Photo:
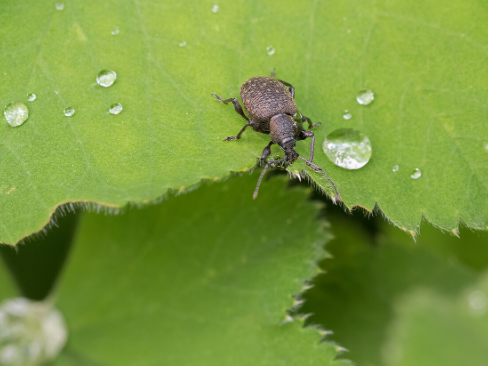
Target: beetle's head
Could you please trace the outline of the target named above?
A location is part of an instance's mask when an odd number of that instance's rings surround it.
[[[286,163],[289,163],[287,165],[291,164],[299,158],[299,154],[295,151],[296,141],[293,139],[282,144],[281,147],[285,153],[285,159]]]

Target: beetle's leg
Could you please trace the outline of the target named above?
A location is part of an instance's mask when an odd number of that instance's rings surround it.
[[[276,68],[273,68],[273,69],[270,74],[270,77],[273,78],[274,78],[276,73],[275,74]]]
[[[274,143],[275,142],[270,142],[264,149],[262,153],[261,160],[265,162],[266,163],[260,176],[258,180],[258,182],[253,195],[253,199],[256,199],[262,179],[263,179],[268,167],[271,165],[267,161],[267,159],[271,153],[271,147]]]
[[[234,106],[236,112],[242,116],[245,120],[249,122],[249,120],[247,116],[245,115],[243,110],[240,104],[236,98],[229,98],[224,100],[214,93],[211,94],[216,97],[215,98],[215,99],[225,104],[228,104],[228,102],[232,102]]]
[[[289,83],[279,79],[276,79],[286,86],[289,87],[289,90],[291,94],[293,99],[295,98],[295,88]]]
[[[301,118],[302,123],[306,121],[308,122],[308,126],[309,130],[311,128],[317,127],[323,123],[319,122],[318,122],[315,124],[312,123],[311,119],[303,115],[302,114],[299,110],[298,112]]]
[[[322,168],[316,165],[300,156],[298,157],[303,160],[304,160],[309,167],[316,172],[321,172],[331,184],[335,191],[336,195],[335,199],[342,201],[342,199],[335,185],[331,179],[330,179]]]
[[[250,121],[240,130],[240,132],[236,135],[238,136],[230,136],[223,140],[224,141],[229,141],[239,139],[241,138],[241,136],[247,128],[247,127],[252,126],[255,131],[259,126],[256,122]]]
[[[303,130],[298,137],[297,140],[304,140],[309,137],[311,137],[312,138],[310,152],[310,159],[307,161],[312,162],[313,160],[314,152],[315,138],[314,133],[311,131],[307,130]]]

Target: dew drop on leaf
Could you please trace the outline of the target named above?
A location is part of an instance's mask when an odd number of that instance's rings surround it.
[[[114,30],[112,30],[111,34],[114,35],[115,35],[119,34],[119,30],[117,26]]]
[[[351,119],[352,118],[352,114],[350,113],[346,110],[344,115],[343,116],[344,119],[347,120]]]
[[[36,99],[36,95],[32,93],[33,94],[29,94],[28,97],[28,101],[35,101]]]
[[[109,112],[116,115],[120,113],[123,109],[122,105],[119,103],[115,103],[110,107]]]
[[[56,3],[55,6],[56,9],[60,11],[64,9],[64,4],[62,3]]]
[[[357,169],[361,168],[369,162],[372,154],[372,148],[370,140],[366,135],[355,129],[347,128],[342,128],[331,132],[326,138],[323,144],[323,150],[327,157],[336,165],[346,169]]]
[[[60,312],[52,307],[51,303],[31,301],[25,298],[17,298],[13,299],[9,299],[1,303],[0,308],[0,364],[12,366],[34,366],[48,363],[57,356],[65,344],[67,339],[67,330],[66,325]]]
[[[64,111],[65,116],[69,116],[68,117],[72,116],[75,112],[74,108],[72,107],[67,107]]]
[[[186,41],[181,41],[183,42],[179,43],[180,48],[181,47],[185,47],[186,45]]]
[[[392,170],[393,172],[397,172],[399,170],[399,166],[398,165],[394,165],[396,166],[393,166]]]
[[[267,50],[267,54],[271,56],[272,55],[276,52],[275,51],[274,47],[270,46],[269,46],[265,49]]]
[[[217,5],[213,5],[212,10],[213,13],[217,13],[219,10],[219,6]]]
[[[112,70],[103,70],[98,73],[96,80],[98,84],[104,87],[108,87],[112,85],[115,81],[117,77],[116,73]]]
[[[417,167],[413,172],[412,170],[411,177],[413,179],[418,179],[420,178],[422,174],[420,170]]]
[[[16,127],[21,125],[27,120],[29,112],[27,107],[23,103],[17,102],[12,102],[7,105],[4,110],[4,114],[8,123],[13,127]]]
[[[364,89],[366,90],[361,90],[358,94],[356,98],[359,104],[364,105],[368,105],[372,103],[374,99],[374,93],[370,90],[368,90]]]

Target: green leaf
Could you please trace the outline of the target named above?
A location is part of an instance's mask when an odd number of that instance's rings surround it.
[[[42,228],[58,205],[67,202],[95,202],[111,207],[125,206],[129,201],[148,202],[171,190],[190,187],[203,179],[224,177],[231,171],[243,171],[252,168],[270,137],[249,131],[239,141],[221,142],[227,136],[236,134],[245,122],[231,108],[213,100],[212,91],[223,97],[237,97],[240,85],[254,75],[267,75],[276,66],[278,77],[294,84],[299,107],[304,114],[324,124],[315,130],[317,138],[316,161],[335,181],[348,208],[357,205],[373,210],[376,204],[394,224],[413,232],[423,217],[445,230],[457,229],[460,220],[472,228],[488,228],[487,164],[485,114],[487,72],[484,64],[488,17],[483,3],[478,0],[452,0],[447,7],[442,0],[428,0],[418,3],[382,0],[310,1],[236,1],[221,5],[218,13],[211,12],[213,2],[188,0],[175,2],[128,1],[84,2],[66,1],[63,11],[56,10],[52,2],[43,0],[17,1],[10,0],[0,3],[1,41],[0,106],[15,101],[27,103],[31,115],[24,125],[14,128],[0,122],[0,208],[0,242],[12,243]],[[320,147],[326,135],[339,127],[356,127],[369,136],[374,147],[370,163],[359,171],[346,171],[327,160]],[[115,69],[119,79],[107,89],[95,84],[95,77],[101,69]],[[364,87],[374,90],[376,97],[370,106],[359,106],[355,100],[356,93]],[[294,164],[293,170],[305,169],[322,187],[331,192],[326,180],[301,163]],[[120,115],[108,114],[109,105],[118,102],[125,107]],[[298,152],[307,158],[311,141],[298,142]],[[423,176],[417,180],[410,179],[410,171],[419,167]],[[63,110],[70,105],[77,111],[72,117],[64,117]],[[346,108],[354,115],[348,122],[341,117]],[[251,197],[254,184],[250,184],[242,192]],[[37,94],[37,101],[27,102],[29,92]],[[272,56],[266,52],[267,45],[276,48]],[[395,164],[401,167],[395,174],[391,170]],[[120,34],[110,34],[118,26]]]
[[[323,220],[315,220],[319,206],[307,200],[307,191],[301,188],[285,190],[286,179],[274,179],[263,184],[262,199],[254,201],[239,193],[256,180],[256,175],[202,187],[191,193],[170,199],[161,205],[130,211],[123,215],[105,217],[87,213],[81,221],[75,246],[58,290],[58,306],[66,318],[70,332],[69,343],[56,365],[278,365],[337,365],[344,361],[334,361],[337,346],[320,342],[320,336],[316,329],[302,327],[304,322],[296,319],[290,323],[286,312],[296,301],[292,297],[304,289],[304,281],[317,271],[316,260],[323,256],[323,245],[328,235]]]
[[[373,237],[358,223],[352,224],[351,220],[335,215],[330,218],[335,238],[326,246],[332,257],[323,261],[322,267],[326,273],[318,275],[311,283],[316,285],[304,294],[305,302],[303,308],[298,310],[302,313],[313,313],[306,322],[319,325],[334,332],[327,339],[335,341],[350,351],[345,356],[359,365],[391,366],[390,360],[384,352],[392,336],[390,329],[396,321],[397,306],[404,306],[404,297],[420,289],[427,289],[447,298],[456,297],[478,281],[478,273],[488,265],[488,257],[482,255],[488,246],[486,238],[462,229],[461,239],[444,234],[432,227],[422,227],[423,233],[416,244],[408,235],[385,223],[380,223],[378,233]],[[440,341],[433,340],[430,344],[431,352],[436,354],[451,348]],[[435,319],[434,323],[428,322],[429,326],[436,327],[429,335],[443,332],[443,327]],[[401,365],[420,365],[420,363],[401,363]],[[431,362],[430,365],[441,365],[443,362]],[[465,348],[462,352],[469,352],[470,348]],[[471,347],[479,347],[478,343]],[[462,343],[456,347],[463,347]]]
[[[385,358],[390,366],[424,366],[437,365],[450,366],[467,365],[480,366],[485,365],[488,358],[488,349],[485,342],[488,337],[488,316],[487,311],[488,277],[485,273],[478,284],[465,289],[460,295],[453,297],[448,297],[431,290],[418,290],[403,297],[396,307],[396,318],[388,333],[388,341],[384,351]]]

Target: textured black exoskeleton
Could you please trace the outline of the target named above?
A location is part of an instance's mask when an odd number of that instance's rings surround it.
[[[261,158],[265,165],[256,187],[253,198],[257,197],[259,187],[268,167],[274,167],[281,166],[285,168],[291,164],[299,158],[305,161],[308,166],[317,172],[322,172],[332,185],[336,194],[336,199],[341,200],[341,197],[332,181],[320,167],[312,163],[314,152],[315,139],[313,131],[303,129],[303,122],[308,122],[308,129],[321,125],[320,121],[314,125],[308,117],[302,115],[297,108],[294,98],[296,89],[290,84],[278,79],[274,79],[272,73],[272,77],[258,76],[249,79],[241,86],[240,95],[249,118],[245,114],[240,104],[236,98],[222,99],[214,93],[215,99],[225,104],[232,102],[236,111],[248,122],[236,136],[227,137],[224,141],[229,141],[239,139],[248,126],[252,127],[254,131],[270,135],[272,141],[264,148]],[[312,138],[309,161],[302,157],[295,151],[296,141],[305,140],[308,136]],[[276,144],[285,152],[285,158],[267,161],[271,151],[272,144]]]

